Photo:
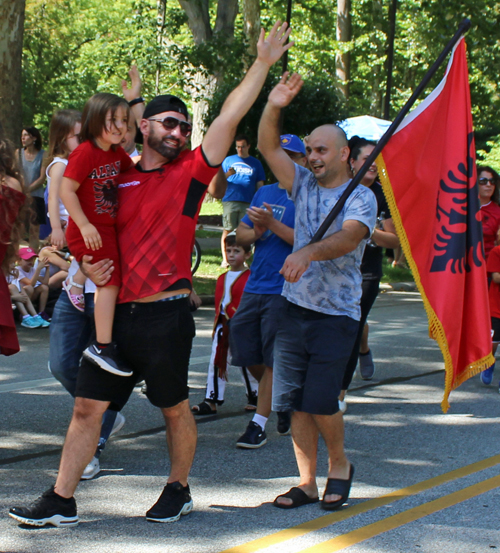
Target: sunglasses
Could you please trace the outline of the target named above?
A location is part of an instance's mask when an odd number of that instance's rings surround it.
[[[175,129],[179,125],[181,136],[186,137],[190,135],[192,131],[192,125],[189,123],[170,116],[168,116],[163,119],[149,118],[148,121],[155,121],[161,123],[165,129],[170,131]]]
[[[489,183],[493,185],[495,185],[495,179],[493,178],[480,178],[478,181],[479,185],[486,185]]]

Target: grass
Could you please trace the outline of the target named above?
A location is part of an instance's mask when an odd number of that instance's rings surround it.
[[[222,256],[219,249],[203,250],[202,259],[199,268],[193,278],[193,284],[196,291],[199,295],[213,295],[215,292],[215,284],[218,277],[227,270],[220,267],[222,260]],[[407,282],[413,282],[414,279],[410,270],[400,267],[392,267],[384,257],[383,266],[383,273],[382,282],[386,283]]]
[[[221,199],[208,202],[203,202],[201,208],[200,215],[222,215],[223,211],[222,203]]]
[[[210,231],[202,229],[198,229],[197,231],[196,229],[196,238],[221,238],[222,233],[218,231]]]
[[[193,278],[193,285],[198,295],[213,295],[215,292],[215,286],[218,276],[225,272],[227,270],[220,267],[222,260],[222,255],[220,249],[213,249],[209,250],[203,250],[200,266]]]
[[[409,282],[413,282],[414,280],[413,276],[410,270],[403,267],[392,267],[392,265],[388,263],[386,258],[384,256],[383,265],[383,275],[381,281],[384,283]]]

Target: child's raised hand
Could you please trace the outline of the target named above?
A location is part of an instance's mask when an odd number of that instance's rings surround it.
[[[90,223],[87,223],[80,228],[80,231],[84,240],[86,247],[94,251],[102,247],[102,242],[101,237],[95,226]]]

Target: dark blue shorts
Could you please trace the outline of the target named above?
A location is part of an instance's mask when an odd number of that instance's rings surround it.
[[[113,329],[113,338],[116,342],[121,355],[133,371],[133,375],[129,377],[118,376],[101,369],[83,359],[79,370],[75,396],[80,397],[111,402],[110,408],[119,411],[125,405],[133,390],[136,382],[144,379],[147,385],[147,397],[153,405],[162,408],[172,407],[184,400],[188,399],[188,369],[192,343],[195,333],[195,327],[187,297],[173,301],[144,303],[127,303],[117,305]]]
[[[232,366],[250,366],[263,364],[268,367],[274,367],[273,355],[275,336],[287,302],[283,296],[276,294],[262,294],[244,293],[237,311],[229,324],[229,330],[230,348],[232,356]]]
[[[275,340],[273,391],[272,409],[279,412],[292,410],[321,415],[332,415],[338,412],[338,400],[345,370],[357,333],[359,322],[346,316],[333,316],[310,310],[287,301],[286,313],[282,319]]]

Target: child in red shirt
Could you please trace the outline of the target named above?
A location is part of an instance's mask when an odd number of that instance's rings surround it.
[[[70,155],[61,186],[61,198],[70,216],[65,236],[70,250],[80,264],[84,255],[91,255],[94,263],[103,259],[111,259],[114,263],[114,271],[109,282],[96,290],[95,311],[96,340],[82,353],[87,359],[107,371],[122,376],[129,376],[133,373],[123,364],[112,341],[112,329],[116,300],[121,281],[117,239],[115,224],[117,209],[117,175],[131,167],[133,162],[120,145],[126,132],[130,111],[125,99],[113,94],[97,93],[86,103],[82,116],[81,143]],[[74,298],[78,288],[83,290],[85,278],[80,269],[65,288],[75,306]]]
[[[228,271],[220,276],[217,281],[215,295],[215,313],[212,349],[212,353],[208,369],[207,383],[204,400],[199,404],[192,407],[194,415],[211,415],[217,413],[217,405],[222,405],[224,401],[225,386],[227,379],[227,374],[229,331],[228,322],[234,315],[238,307],[247,281],[250,273],[245,263],[251,255],[250,246],[244,248],[236,244],[236,233],[231,233],[224,240],[226,258],[230,267]],[[241,367],[249,401],[256,395],[258,388],[258,383],[247,371],[246,367]]]

